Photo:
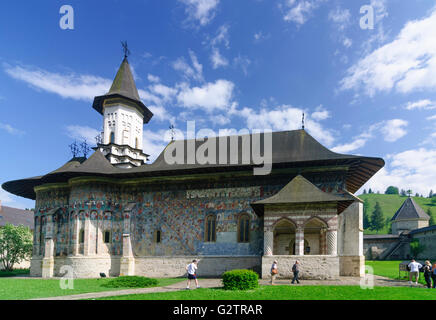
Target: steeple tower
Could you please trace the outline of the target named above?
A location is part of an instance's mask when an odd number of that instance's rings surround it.
[[[129,168],[142,165],[148,160],[148,155],[143,152],[143,124],[148,123],[153,115],[151,111],[144,105],[140,99],[126,54],[124,58],[108,93],[102,96],[95,97],[93,104],[93,108],[103,115],[103,133],[102,142],[98,144],[96,149],[100,150],[113,165],[123,168]]]

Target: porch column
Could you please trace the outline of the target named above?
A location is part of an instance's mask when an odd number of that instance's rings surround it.
[[[326,229],[324,228],[322,228],[320,232],[320,241],[319,239],[320,245],[320,254],[322,255],[326,255],[327,253],[326,235]]]
[[[83,254],[87,256],[88,254],[89,256],[90,242],[90,219],[89,214],[85,214],[84,227],[84,238],[83,245],[84,247]]]
[[[120,261],[120,276],[127,275],[134,275],[135,271],[135,261],[133,253],[131,244],[130,229],[130,211],[124,213],[123,230],[123,240],[122,257]]]
[[[46,216],[46,220],[44,246],[44,255],[42,263],[42,278],[49,278],[53,277],[54,273],[54,259],[53,255],[54,251],[53,232],[53,217],[51,214]]]
[[[78,215],[76,215],[73,217],[72,228],[72,254],[75,256],[77,256],[79,252],[79,219]]]
[[[337,230],[335,229],[328,229],[327,232],[327,254],[330,255],[337,255]]]
[[[295,254],[298,255],[304,255],[304,229],[302,226],[298,226],[296,230],[295,243]]]
[[[271,230],[267,229],[265,229],[264,232],[264,256],[272,256],[273,254],[273,233]]]

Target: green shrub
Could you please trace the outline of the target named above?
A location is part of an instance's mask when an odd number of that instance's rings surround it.
[[[112,288],[120,288],[124,287],[135,288],[142,288],[155,286],[159,283],[156,279],[139,276],[121,276],[116,278],[110,279],[105,283],[101,286]]]
[[[253,289],[258,287],[258,274],[251,270],[242,269],[240,270],[234,270],[228,271],[223,274],[222,279],[223,285],[225,290],[246,290]]]

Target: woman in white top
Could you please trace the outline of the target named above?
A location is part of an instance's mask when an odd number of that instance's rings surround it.
[[[276,277],[278,273],[278,271],[277,260],[274,260],[272,265],[271,268],[271,285],[274,285],[274,282]]]

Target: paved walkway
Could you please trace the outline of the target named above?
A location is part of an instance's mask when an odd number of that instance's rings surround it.
[[[132,289],[109,291],[88,293],[62,296],[44,298],[32,299],[33,300],[72,300],[91,299],[125,295],[178,291],[186,289],[186,280],[181,280],[183,281],[168,286],[160,287]],[[300,285],[308,286],[313,285],[360,285],[360,278],[350,277],[341,277],[340,279],[332,280],[301,280]],[[420,284],[416,285],[412,285],[405,281],[396,280],[374,275],[374,286],[405,287],[415,286],[424,287]],[[221,279],[200,279],[199,281],[202,288],[215,288],[222,287]],[[275,282],[276,285],[290,285],[290,279],[280,279]],[[262,285],[269,285],[270,281],[267,279],[262,279],[258,282]],[[195,283],[191,283],[191,288],[195,288]]]

